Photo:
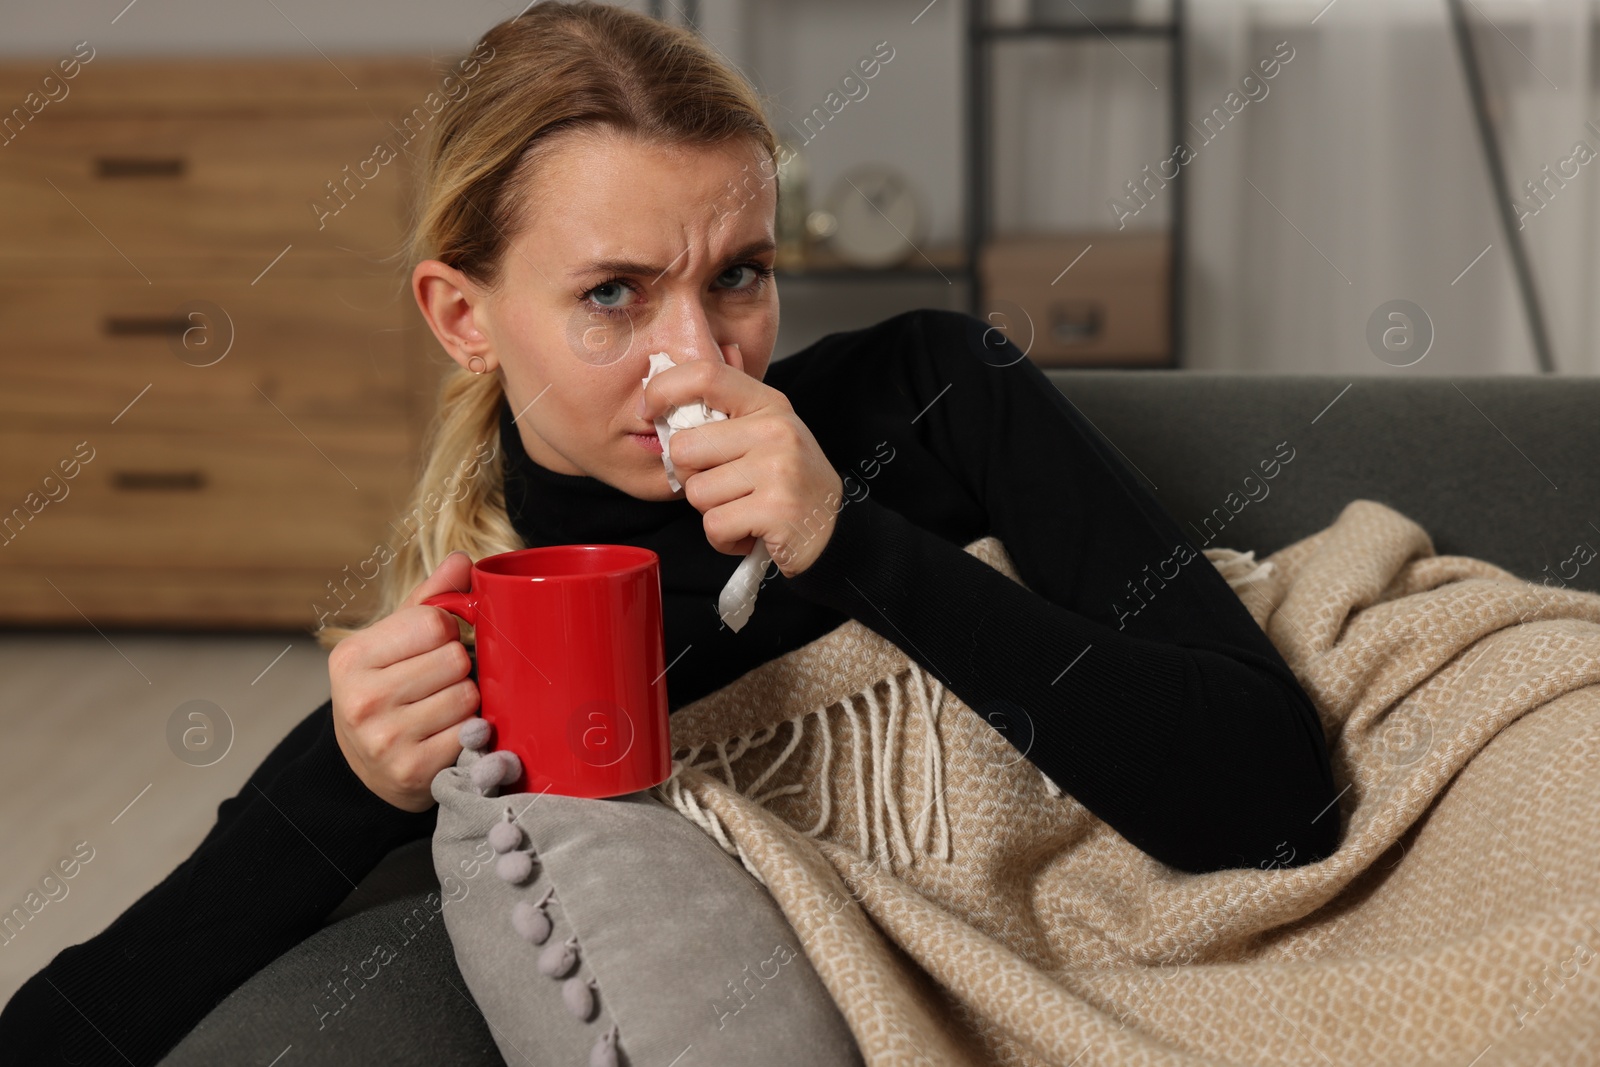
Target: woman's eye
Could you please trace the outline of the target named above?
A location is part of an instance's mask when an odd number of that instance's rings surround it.
[[[748,264],[742,264],[730,268],[719,276],[719,281],[725,288],[736,289],[753,288],[761,272],[755,267]],[[744,272],[749,272],[747,277]],[[743,284],[740,283],[743,276]]]
[[[630,291],[619,282],[612,281],[603,283],[591,290],[586,295],[601,307],[622,307],[626,298],[630,295]]]

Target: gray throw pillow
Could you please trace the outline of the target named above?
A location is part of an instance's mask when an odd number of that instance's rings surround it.
[[[619,1064],[646,1067],[769,1064],[838,1067],[862,1062],[853,1036],[772,895],[700,829],[645,791],[604,800],[524,793],[496,796],[498,785],[474,785],[472,763],[498,757],[467,750],[431,784],[440,809],[432,848],[446,905],[442,910],[458,966],[507,1063],[533,1067]]]

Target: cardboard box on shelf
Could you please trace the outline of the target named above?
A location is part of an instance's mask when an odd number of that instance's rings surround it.
[[[1170,238],[1166,232],[1085,232],[1068,234],[1022,234],[996,237],[983,247],[980,260],[984,289],[984,315],[1007,330],[1008,336],[1040,366],[1170,366]]]

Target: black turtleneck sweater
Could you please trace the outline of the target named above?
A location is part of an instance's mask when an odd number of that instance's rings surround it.
[[[709,547],[699,514],[687,500],[641,501],[591,477],[555,473],[530,461],[505,404],[500,407],[507,513],[526,545],[608,542],[645,546],[660,554],[669,701],[674,710],[853,618],[895,643],[991,724],[1051,779],[1142,850],[1181,870],[1304,863],[1329,855],[1337,844],[1339,817],[1324,737],[1311,701],[1225,581],[1099,435],[1032,362],[970,315],[919,310],[866,329],[833,334],[770,366],[764,380],[784,393],[844,480],[844,500],[823,553],[792,579],[770,566],[750,620],[738,634],[720,623],[715,600],[740,559]],[[436,810],[406,814],[370,793],[346,764],[333,736],[330,699],[299,724],[218,812],[217,823],[193,854],[98,936],[62,952],[18,992],[0,1016],[0,1046],[15,1063],[154,1063],[242,980],[311,933],[388,850],[432,831]],[[988,533],[1004,544],[1027,589],[961,549]]]

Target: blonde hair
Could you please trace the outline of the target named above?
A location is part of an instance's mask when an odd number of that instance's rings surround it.
[[[746,138],[775,158],[778,146],[760,97],[748,82],[695,33],[627,9],[586,1],[575,3],[543,2],[487,31],[472,51],[480,64],[469,92],[443,110],[419,153],[420,171],[405,257],[411,265],[431,257],[459,270],[490,292],[503,281],[503,259],[515,235],[525,226],[540,144],[550,133],[577,128],[608,128],[655,143],[715,147]],[[401,524],[404,540],[395,550],[379,545],[381,580],[377,605],[348,627],[321,621],[342,611],[320,611],[315,637],[325,649],[390,614],[452,551],[465,550],[473,559],[525,547],[506,512],[504,457],[499,446],[499,414],[504,394],[498,374],[476,374],[454,364],[446,371],[424,439],[420,476]],[[463,641],[471,642],[470,629],[462,622]]]

